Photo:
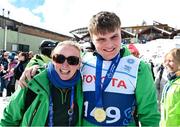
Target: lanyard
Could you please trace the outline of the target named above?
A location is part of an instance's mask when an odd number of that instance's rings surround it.
[[[49,121],[48,125],[49,127],[53,127],[53,107],[52,96],[50,96],[49,100],[50,98],[49,102],[50,100],[49,107]]]
[[[164,100],[171,85],[171,83],[169,81],[164,87],[163,91],[162,92],[162,98],[161,102],[164,102]]]
[[[96,70],[96,74],[95,89],[96,106],[97,107],[103,107],[102,98],[102,92],[106,89],[114,74],[120,60],[120,54],[116,55],[115,59],[114,57],[109,68],[107,72],[103,83],[102,83],[101,79],[102,71],[103,58],[98,54],[97,53]]]
[[[74,107],[74,87],[72,87],[71,92],[70,105],[70,109],[68,110],[69,120],[69,126],[72,120],[73,111]],[[53,127],[53,104],[52,95],[50,95],[49,100],[50,101],[49,104],[49,120],[48,125],[49,127]]]
[[[74,111],[73,112],[74,106],[74,87],[72,87],[71,94],[70,107],[69,111],[68,109],[69,120],[68,118],[69,122],[69,127],[71,124],[72,118]]]

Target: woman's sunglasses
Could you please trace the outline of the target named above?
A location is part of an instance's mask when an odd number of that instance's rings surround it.
[[[79,63],[79,57],[75,56],[70,56],[66,58],[64,55],[60,54],[55,54],[53,57],[53,61],[57,62],[56,63],[62,64],[66,61],[64,60],[67,60],[67,63],[70,65],[78,65]]]

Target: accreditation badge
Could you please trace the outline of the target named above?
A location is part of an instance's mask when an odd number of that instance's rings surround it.
[[[97,120],[95,121],[102,122],[106,119],[106,112],[102,109],[104,108],[96,108],[94,111],[94,118]]]

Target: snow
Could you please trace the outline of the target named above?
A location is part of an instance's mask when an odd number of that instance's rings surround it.
[[[135,45],[138,49],[140,53],[140,57],[146,61],[152,60],[153,62],[153,63],[157,64],[162,63],[164,58],[165,54],[171,50],[171,49],[176,48],[180,48],[180,39],[158,39],[156,40],[150,41],[145,44],[135,44]]]
[[[0,97],[0,119],[1,119],[3,115],[3,111],[6,106],[7,105],[9,101],[9,97]]]

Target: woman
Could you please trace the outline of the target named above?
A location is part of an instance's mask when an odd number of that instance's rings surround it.
[[[6,81],[7,85],[6,83],[7,91],[7,96],[11,96],[15,91],[15,83],[16,81],[14,77],[14,69],[17,65],[18,61],[15,59],[16,53],[12,52],[10,52],[8,58],[9,63],[8,64],[8,68],[5,75],[3,76],[4,78],[7,82]]]
[[[175,48],[165,55],[165,57],[164,64],[165,68],[168,72],[168,83],[164,86],[162,95],[161,106],[161,119],[160,126],[164,127],[169,126],[180,126],[180,48]]]
[[[18,64],[14,70],[14,75],[16,80],[20,80],[19,79],[23,72],[26,66],[29,61],[29,56],[27,52],[20,52],[18,55]]]
[[[79,71],[80,63],[80,49],[78,45],[74,42],[70,41],[66,41],[58,44],[52,53],[52,62],[49,63],[46,70],[36,75],[28,84],[30,90],[26,89],[22,89],[16,92],[11,100],[9,105],[5,108],[4,113],[4,117],[0,120],[0,125],[5,126],[9,125],[14,126],[18,125],[25,126],[70,126],[81,125],[83,100],[81,85],[81,76]]]

